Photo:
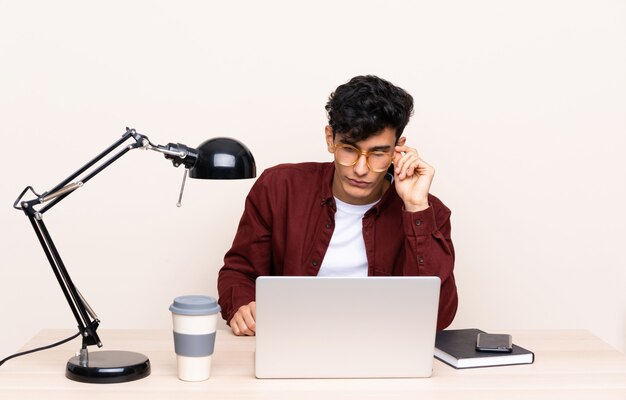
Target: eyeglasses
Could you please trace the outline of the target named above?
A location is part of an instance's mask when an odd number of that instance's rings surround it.
[[[335,160],[341,165],[346,166],[352,166],[356,165],[361,155],[365,155],[367,165],[370,170],[374,172],[381,172],[386,171],[393,161],[392,154],[384,151],[362,151],[351,145],[340,143],[334,145]]]

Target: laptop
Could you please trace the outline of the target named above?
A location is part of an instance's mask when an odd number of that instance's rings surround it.
[[[256,279],[256,335],[255,374],[257,378],[400,378],[431,377],[432,371],[440,286],[439,277],[276,277],[264,276]]]

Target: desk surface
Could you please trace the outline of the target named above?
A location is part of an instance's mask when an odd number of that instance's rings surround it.
[[[107,350],[128,350],[144,353],[151,359],[152,375],[139,381],[120,384],[96,385],[75,382],[64,378],[65,363],[81,345],[78,339],[58,347],[11,360],[0,368],[0,399],[118,399],[122,398],[145,399],[285,399],[364,399],[373,398],[396,399],[594,399],[626,399],[626,356],[586,331],[511,331],[516,344],[534,351],[536,356],[535,364],[472,369],[456,370],[435,359],[433,377],[425,379],[321,379],[258,380],[254,376],[254,355],[255,339],[251,337],[236,337],[228,330],[218,330],[211,378],[205,382],[190,383],[176,379],[176,366],[171,330],[103,330],[99,332]],[[49,344],[72,335],[70,330],[43,330],[23,347],[27,349]]]

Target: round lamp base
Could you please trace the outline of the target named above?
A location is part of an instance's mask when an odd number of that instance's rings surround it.
[[[150,375],[150,362],[147,357],[139,353],[123,351],[96,351],[88,354],[88,360],[86,365],[81,365],[78,356],[71,358],[67,364],[66,377],[72,380],[87,383],[115,383],[128,382],[140,379]]]

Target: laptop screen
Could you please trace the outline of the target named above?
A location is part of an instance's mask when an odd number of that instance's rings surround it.
[[[432,368],[440,285],[440,278],[434,277],[259,277],[256,282],[256,339],[255,372],[258,378],[356,378],[379,377],[429,377],[432,373]]]

